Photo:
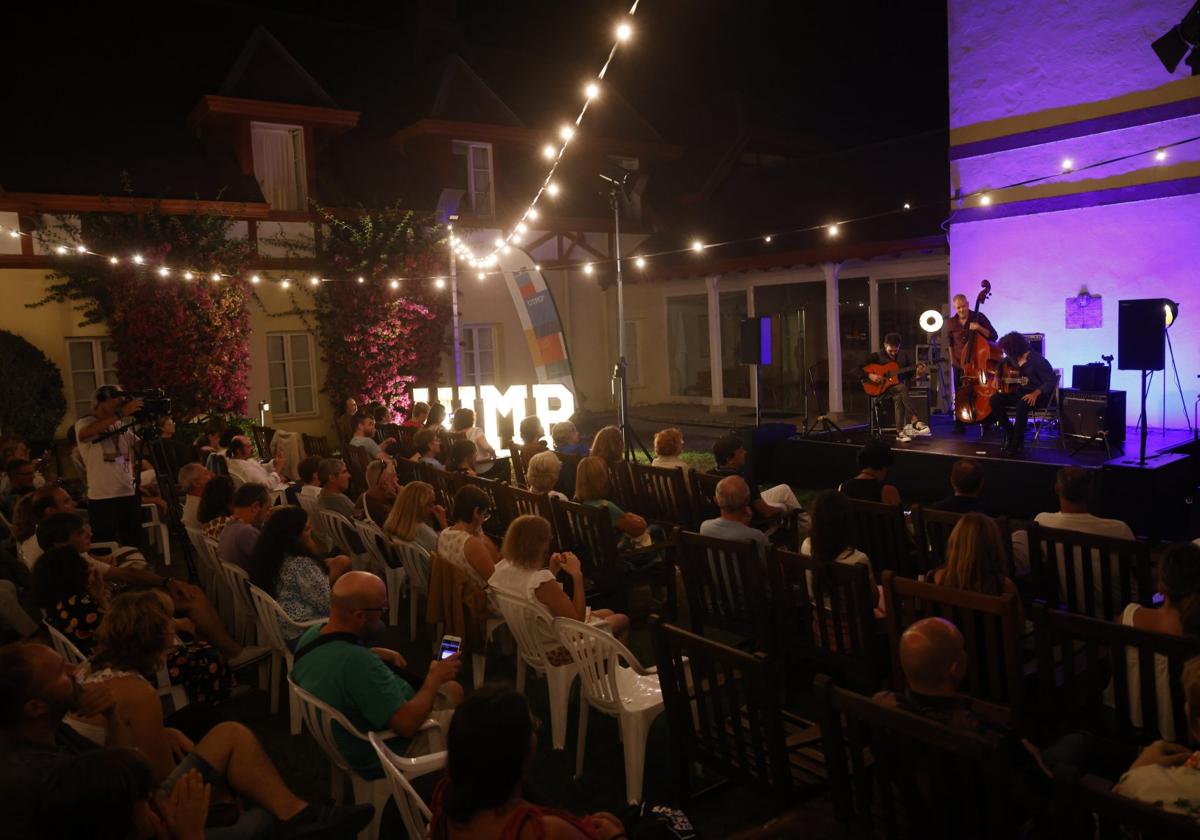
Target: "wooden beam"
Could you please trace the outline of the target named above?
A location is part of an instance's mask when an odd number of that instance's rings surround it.
[[[261,202],[208,201],[187,199],[162,199],[56,194],[0,192],[0,209],[28,214],[51,213],[141,213],[157,211],[165,215],[214,214],[242,218],[267,218],[270,212],[269,204]]]
[[[319,127],[344,131],[357,127],[361,112],[341,109],[209,95],[202,97],[188,117],[189,123],[196,124],[225,119],[241,118],[276,123],[290,123],[310,127]]]

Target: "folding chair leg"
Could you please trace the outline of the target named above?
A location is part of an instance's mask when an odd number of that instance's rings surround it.
[[[588,722],[589,704],[581,690],[580,697],[580,707],[578,725],[576,766],[575,773],[575,779],[579,779],[582,774],[587,734]]]
[[[650,724],[653,720],[641,715],[631,715],[622,717],[622,725],[627,802],[631,805],[641,801],[642,794],[646,743]]]

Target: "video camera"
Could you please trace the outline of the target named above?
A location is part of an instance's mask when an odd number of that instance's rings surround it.
[[[123,399],[123,404],[140,399],[143,404],[141,409],[134,413],[135,418],[142,419],[170,415],[172,407],[171,401],[162,389],[149,389],[141,391],[123,391],[115,395]]]

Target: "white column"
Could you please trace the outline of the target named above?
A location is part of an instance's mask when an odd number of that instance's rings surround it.
[[[842,263],[827,262],[820,265],[825,278],[825,306],[827,339],[828,379],[829,385],[828,412],[834,414],[843,412],[841,339],[839,311],[839,277]]]
[[[708,275],[705,279],[707,298],[710,367],[711,371],[712,405],[714,409],[724,406],[723,385],[723,369],[721,348],[719,288],[720,275]]]
[[[873,278],[868,278],[869,336],[869,347],[873,350],[882,346],[882,338],[880,334],[879,319],[879,282]]]

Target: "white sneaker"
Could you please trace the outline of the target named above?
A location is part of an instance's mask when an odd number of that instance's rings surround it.
[[[910,432],[907,428],[906,431],[910,434],[921,436],[930,436],[932,433],[930,427],[922,421],[917,421],[911,428]]]
[[[897,443],[906,443],[911,441],[913,439],[903,430],[898,433],[896,439]]]

